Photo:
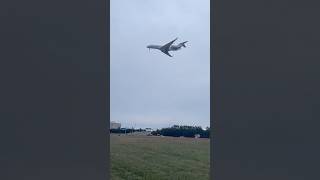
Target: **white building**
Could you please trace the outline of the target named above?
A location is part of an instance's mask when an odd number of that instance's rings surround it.
[[[118,123],[114,121],[111,121],[110,124],[110,129],[117,129],[121,128],[121,123]]]

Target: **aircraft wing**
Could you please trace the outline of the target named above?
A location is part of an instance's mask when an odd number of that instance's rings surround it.
[[[162,52],[163,52],[171,57],[172,57],[168,52],[170,47],[174,42],[175,41],[178,39],[176,37],[175,39],[168,43],[164,45],[160,48]]]
[[[171,57],[173,56],[171,55],[170,55],[168,51],[161,51],[164,53]]]

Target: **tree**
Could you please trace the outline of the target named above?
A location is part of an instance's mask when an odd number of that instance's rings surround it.
[[[159,134],[164,136],[181,137],[179,136],[188,137],[195,137],[196,134],[200,134],[200,138],[209,138],[210,127],[209,129],[207,126],[206,130],[204,130],[199,126],[185,126],[187,125],[182,126],[176,125],[171,126],[173,127],[158,129],[150,134],[154,135],[158,135]]]

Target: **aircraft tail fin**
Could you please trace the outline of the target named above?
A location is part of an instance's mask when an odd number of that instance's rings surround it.
[[[186,47],[185,43],[189,42],[187,41],[180,43],[183,47]]]

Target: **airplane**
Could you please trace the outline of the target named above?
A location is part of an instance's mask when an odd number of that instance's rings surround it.
[[[171,57],[173,56],[169,54],[169,51],[176,51],[181,49],[181,47],[186,47],[185,45],[188,41],[183,42],[178,44],[179,45],[171,45],[179,38],[175,38],[175,39],[168,43],[162,46],[160,45],[149,45],[148,44],[147,49],[148,47],[150,52],[150,49],[157,49],[161,51],[167,55]]]

